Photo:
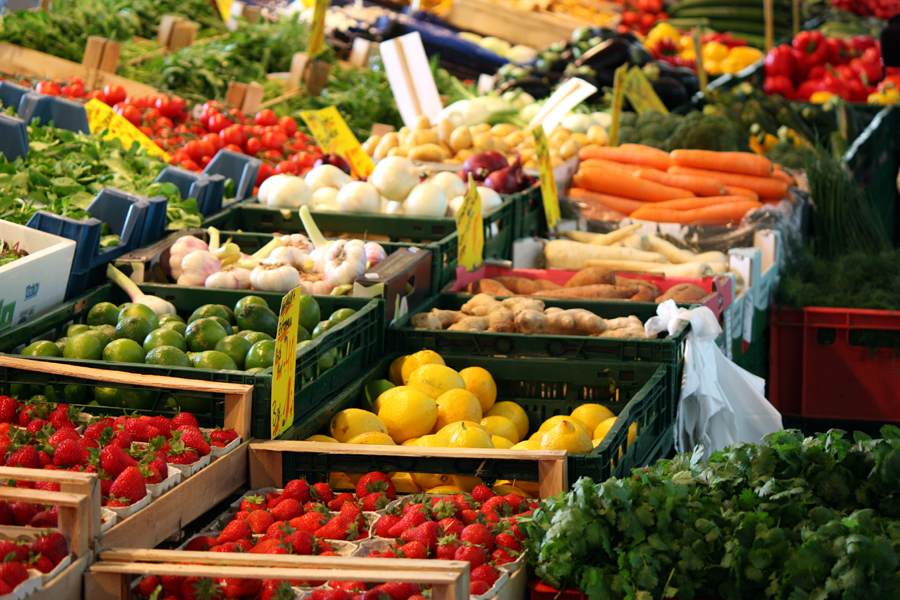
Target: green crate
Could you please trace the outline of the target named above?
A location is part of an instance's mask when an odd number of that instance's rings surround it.
[[[312,412],[320,401],[334,394],[344,383],[359,375],[382,354],[384,321],[383,310],[378,301],[360,298],[323,296],[316,298],[324,317],[341,308],[353,308],[357,313],[306,346],[297,355],[296,371],[298,375],[294,399],[295,419],[301,419]],[[270,407],[273,377],[272,367],[260,373],[212,370],[59,358],[35,358],[39,360],[144,374],[253,385],[251,432],[255,438],[270,439],[271,412]],[[53,312],[9,331],[0,340],[0,351],[15,354],[24,346],[38,339],[56,339],[63,336],[69,324],[83,322],[92,305],[106,301],[118,304],[130,301],[125,293],[112,284],[105,284],[64,304]],[[247,293],[242,290],[222,290],[146,284],[140,286],[143,292],[161,297],[173,303],[181,314],[187,316],[200,306],[213,303],[231,306]],[[142,414],[171,414],[173,410],[165,405],[173,394],[166,390],[155,390],[152,400],[148,397],[140,405],[147,407]],[[207,411],[197,416],[206,425],[221,425],[223,405],[214,403],[210,409],[208,398],[191,406]],[[282,294],[269,292],[253,292],[265,299],[273,311],[279,312]],[[331,350],[338,352],[334,367],[318,372],[319,359],[327,358]],[[59,401],[83,405],[83,401],[67,400],[65,392],[61,387],[55,391]],[[0,390],[9,394],[12,382],[5,378],[0,381]],[[84,406],[86,411],[119,412],[106,407]],[[175,395],[203,398],[192,393]],[[300,378],[303,373],[313,376]]]
[[[675,381],[670,366],[655,363],[631,362],[587,363],[562,359],[520,359],[502,357],[454,356],[446,355],[446,365],[456,369],[479,365],[489,371],[495,379],[498,391],[497,401],[514,401],[524,408],[529,417],[531,431],[535,431],[544,420],[556,415],[568,414],[579,405],[586,403],[600,403],[620,417],[602,443],[589,454],[568,456],[568,470],[570,482],[586,475],[600,482],[610,477],[627,475],[631,469],[647,465],[666,454],[672,446],[676,404],[670,391]],[[537,465],[522,461],[413,458],[406,456],[348,456],[324,454],[285,454],[283,460],[284,478],[306,477],[326,477],[329,472],[364,473],[374,471],[390,472],[394,471],[478,475],[487,480],[508,479],[536,480]],[[387,358],[373,369],[351,383],[336,397],[321,405],[317,413],[299,422],[282,435],[281,439],[304,440],[327,429],[332,417],[342,410],[357,406],[367,384],[377,379],[385,379],[395,355]],[[629,426],[637,422],[638,432],[634,442],[625,449]]]
[[[548,228],[543,203],[543,198],[540,186],[536,186],[513,196],[516,203],[514,240],[523,238],[540,237],[546,235]]]

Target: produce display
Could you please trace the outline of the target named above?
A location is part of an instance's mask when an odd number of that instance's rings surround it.
[[[655,111],[649,110],[639,115],[631,112],[623,112],[620,117],[618,139],[619,144],[638,144],[668,151],[679,149],[695,149],[725,152],[746,150],[745,137],[740,128],[731,123],[720,115],[697,111],[693,111],[684,116],[673,114],[664,115]]]
[[[730,33],[714,33],[701,36],[703,68],[710,75],[715,76],[742,71],[764,57],[760,50],[748,46],[744,40],[732,37]],[[660,23],[649,32],[644,42],[656,59],[670,63],[676,66],[685,66],[696,69],[697,59],[696,49],[690,33],[680,31],[666,23]]]
[[[53,571],[62,562],[69,557],[69,545],[65,537],[60,532],[48,532],[28,541],[5,538],[0,539],[0,549],[5,551],[7,557],[0,572],[0,594],[11,595],[21,586],[25,587],[29,579],[38,578]],[[14,512],[10,505],[3,501],[4,512],[8,514]],[[16,508],[23,510],[27,503],[15,502]]]

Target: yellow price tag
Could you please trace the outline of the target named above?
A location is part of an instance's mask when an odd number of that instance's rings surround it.
[[[325,38],[324,25],[325,16],[331,0],[315,0],[315,6],[313,18],[309,31],[308,38],[307,51],[310,61],[323,51]]]
[[[475,270],[483,264],[484,230],[481,202],[473,177],[469,173],[469,181],[468,190],[462,205],[457,213],[456,217],[458,240],[458,264],[470,272]]]
[[[296,364],[299,306],[295,300],[302,292],[302,288],[298,287],[290,291],[283,297],[279,316],[273,368],[271,407],[271,436],[273,440],[293,424],[294,416],[294,398],[296,379]]]
[[[165,152],[136,127],[106,104],[96,99],[92,99],[84,105],[87,114],[90,132],[95,135],[105,128],[108,132],[104,139],[118,138],[123,144],[128,149],[135,141],[150,154],[158,157],[168,163],[170,156]]]
[[[624,96],[624,81],[629,66],[625,63],[615,70],[614,77],[613,97],[611,111],[611,122],[609,132],[609,145],[614,147],[618,145],[618,131]]]
[[[361,178],[367,178],[375,168],[375,164],[361,146],[338,111],[335,107],[328,107],[324,109],[313,111],[304,111],[299,114],[309,128],[323,152],[338,154],[347,160],[355,174]]]
[[[532,131],[535,142],[535,150],[537,158],[543,202],[548,228],[555,228],[560,218],[560,209],[554,173],[550,158],[548,141],[543,126],[538,125]]]
[[[220,13],[222,20],[227,22],[231,17],[231,11],[233,0],[216,0],[216,5]]]
[[[624,93],[638,114],[651,110],[654,110],[663,114],[668,114],[668,110],[653,89],[652,85],[639,67],[633,67],[628,73],[625,78],[624,85]]]

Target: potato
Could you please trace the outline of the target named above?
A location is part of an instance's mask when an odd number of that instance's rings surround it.
[[[416,120],[414,128],[417,130],[426,130],[431,128],[431,124],[430,120],[427,116],[423,115],[419,115]]]
[[[406,156],[412,160],[427,162],[441,162],[447,157],[441,147],[436,144],[430,143],[412,147]]]
[[[400,145],[399,138],[399,133],[395,132],[390,132],[383,137],[375,149],[372,156],[376,159],[381,159],[389,156],[389,151],[399,146]]]
[[[374,155],[375,150],[382,139],[382,136],[378,135],[371,135],[366,141],[361,144],[363,150],[370,156]]]
[[[451,136],[455,129],[452,123],[447,119],[442,119],[437,127],[437,131],[440,142],[449,145]]]
[[[482,152],[494,150],[493,137],[489,132],[482,132],[480,133],[476,133],[473,137],[473,147],[477,150]]]
[[[523,168],[529,169],[533,169],[538,167],[538,163],[534,160],[531,160],[523,162]]]
[[[517,147],[523,142],[525,138],[525,134],[521,131],[516,131],[503,138],[509,148],[513,148]]]
[[[509,147],[503,138],[495,136],[492,139],[493,146],[493,150],[500,153],[505,155],[509,153]]]
[[[452,150],[457,153],[466,149],[471,148],[472,144],[472,137],[471,133],[467,127],[460,126],[454,129],[449,138],[449,145]]]
[[[603,146],[608,145],[608,134],[605,128],[598,125],[593,125],[588,128],[587,133],[588,141],[592,144]]]
[[[479,124],[471,128],[473,134],[490,132],[491,126],[487,124]]]
[[[460,162],[464,162],[468,157],[472,156],[475,152],[467,147],[466,149],[462,149],[457,152],[454,156],[454,160],[456,160]]]
[[[495,136],[504,137],[514,132],[519,131],[517,127],[511,124],[498,124],[491,128],[491,131]]]
[[[440,142],[438,134],[435,129],[420,129],[412,132],[410,138],[410,146],[420,146],[428,144],[437,144]]]
[[[587,135],[582,133],[573,133],[570,139],[577,141],[582,147],[590,144],[590,142]]]
[[[553,131],[550,136],[548,141],[551,148],[560,148],[565,142],[569,140],[571,136],[571,132],[567,129],[560,127],[556,127]]]
[[[393,148],[388,152],[387,156],[397,156],[406,157],[410,150],[409,146],[404,145]]]
[[[566,160],[576,155],[581,148],[581,144],[574,139],[570,139],[561,146],[559,154],[562,160]]]
[[[533,148],[523,148],[518,151],[520,156],[523,163],[531,160],[535,159],[536,153]]]

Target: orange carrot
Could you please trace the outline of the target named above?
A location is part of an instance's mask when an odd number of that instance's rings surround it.
[[[724,187],[721,181],[712,179],[682,175],[677,175],[662,171],[641,169],[631,175],[637,177],[665,185],[691,191],[700,196],[719,196],[725,193]]]
[[[771,177],[764,177],[712,171],[679,166],[673,166],[668,171],[673,173],[716,178],[721,180],[723,184],[741,187],[752,190],[758,194],[761,199],[778,199],[784,197],[788,189],[788,185],[781,180]]]
[[[755,191],[737,186],[724,186],[726,194],[733,195],[744,196],[755,201],[759,201],[759,196]]]
[[[782,170],[775,170],[772,175],[773,178],[780,180],[788,184],[789,186],[794,184],[794,179],[787,173]]]
[[[643,179],[638,179],[622,175],[622,171],[614,169],[593,168],[579,170],[574,177],[574,185],[591,191],[639,200],[654,202],[683,198],[696,197],[693,192],[667,186]]]
[[[747,201],[747,198],[743,196],[716,196],[714,197],[709,197],[691,198],[667,201],[656,203],[653,204],[659,208],[679,210],[691,210],[719,204]]]
[[[571,187],[567,194],[569,198],[578,201],[582,201],[590,205],[597,205],[605,208],[610,209],[625,215],[629,215],[634,211],[647,203],[626,198],[594,192],[576,187]]]
[[[673,163],[680,166],[756,176],[765,177],[771,176],[773,169],[772,162],[766,157],[752,153],[734,152],[720,152],[701,150],[674,150],[671,154]]]
[[[608,168],[631,172],[637,171],[641,169],[639,166],[602,159],[594,158],[593,158],[582,161],[579,165],[579,170],[583,168]]]
[[[610,147],[591,145],[583,147],[579,152],[579,159],[584,160],[595,158],[615,161],[622,163],[645,165],[662,170],[666,169],[673,164],[670,156],[665,152],[652,147],[635,144],[624,144],[619,147]]]
[[[691,210],[678,210],[659,208],[653,204],[649,204],[633,212],[629,217],[636,219],[668,223],[676,223],[688,225],[716,225],[739,221],[749,210],[763,206],[758,202],[747,200],[732,202],[699,208]]]

